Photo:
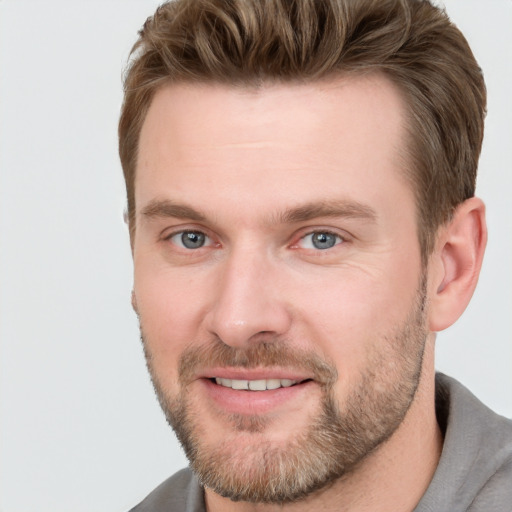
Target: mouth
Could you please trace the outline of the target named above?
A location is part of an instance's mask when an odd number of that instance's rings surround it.
[[[235,390],[260,391],[275,390],[281,388],[287,388],[310,381],[312,379],[298,380],[273,378],[267,379],[248,380],[240,379],[233,379],[217,377],[210,378],[211,382],[223,387]]]
[[[201,388],[209,400],[209,407],[213,407],[224,414],[231,413],[246,415],[259,415],[274,412],[299,409],[304,405],[304,401],[313,393],[317,393],[320,387],[309,375],[299,375],[295,372],[278,371],[274,372],[262,371],[224,370],[220,369],[198,379],[198,383],[202,384]]]

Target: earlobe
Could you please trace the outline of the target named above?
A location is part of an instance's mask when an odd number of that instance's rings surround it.
[[[452,219],[440,230],[436,248],[429,266],[433,269],[433,292],[430,297],[429,329],[436,332],[447,328],[457,320],[466,308],[474,292],[478,279],[487,240],[487,231],[485,219],[485,204],[479,199],[474,197],[467,200],[456,209]]]

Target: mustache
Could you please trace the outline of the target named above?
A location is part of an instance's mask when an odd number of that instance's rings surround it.
[[[335,365],[311,351],[291,346],[285,341],[278,339],[260,341],[254,340],[251,345],[245,348],[238,348],[227,345],[216,337],[212,342],[204,345],[191,347],[185,350],[179,359],[179,378],[182,383],[187,384],[193,380],[198,371],[204,368],[221,367],[252,369],[269,367],[273,368],[277,367],[298,370],[310,374],[316,382],[329,388],[336,382],[338,375]]]

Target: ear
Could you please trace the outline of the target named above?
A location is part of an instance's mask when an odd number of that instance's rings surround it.
[[[435,249],[430,261],[431,277],[431,283],[429,325],[429,330],[435,332],[445,329],[454,323],[460,316],[468,305],[477,284],[487,240],[487,231],[485,219],[485,204],[479,199],[474,197],[467,200],[457,208],[451,220],[440,229]]]

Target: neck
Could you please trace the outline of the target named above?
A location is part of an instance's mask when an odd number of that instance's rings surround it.
[[[429,486],[441,455],[442,445],[442,435],[436,420],[435,409],[435,391],[433,355],[433,339],[427,343],[422,374],[415,398],[403,422],[391,437],[361,463],[352,473],[341,478],[333,484],[317,492],[298,502],[286,504],[265,504],[241,502],[233,502],[207,489],[205,493],[206,504],[208,512],[298,512],[314,510],[325,512],[345,511],[356,512],[409,512],[414,509]]]

